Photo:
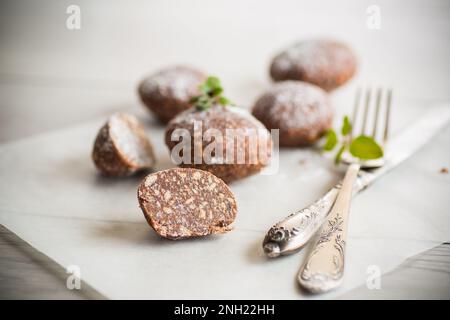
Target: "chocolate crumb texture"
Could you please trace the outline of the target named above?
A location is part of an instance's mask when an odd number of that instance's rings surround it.
[[[151,168],[155,165],[155,159],[152,144],[147,136],[143,127],[133,115],[122,113],[116,113],[110,117],[104,126],[100,129],[95,141],[92,154],[93,162],[101,173],[107,176],[128,176],[140,170]]]
[[[138,189],[138,198],[139,204],[149,225],[162,237],[174,240],[195,237],[200,237],[212,234],[224,233],[231,230],[230,224],[234,221],[237,213],[237,208],[234,196],[228,187],[223,181],[207,171],[189,168],[173,168],[148,175],[141,183]]]

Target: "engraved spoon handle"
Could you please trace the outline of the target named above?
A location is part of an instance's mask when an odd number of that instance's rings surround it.
[[[325,292],[336,287],[341,283],[344,271],[345,249],[347,234],[348,218],[353,188],[360,166],[359,164],[352,164],[348,168],[340,191],[328,217],[320,232],[317,240],[311,252],[305,261],[299,272],[298,279],[299,283],[306,289],[314,293]]]
[[[272,258],[282,255],[292,254],[302,248],[311,238],[322,224],[329,212],[336,199],[340,189],[341,184],[338,184],[332,188],[322,197],[310,205],[288,216],[271,227],[264,238],[263,244],[263,248],[266,255]]]
[[[323,196],[312,204],[288,216],[277,223],[270,228],[265,237],[263,243],[263,248],[266,255],[272,258],[284,255],[292,254],[304,247],[304,246],[316,232],[326,219],[336,199],[342,184],[339,183],[333,187]],[[353,194],[354,195],[361,191],[373,182],[376,177],[372,174],[364,171],[360,171],[359,176],[354,185]]]

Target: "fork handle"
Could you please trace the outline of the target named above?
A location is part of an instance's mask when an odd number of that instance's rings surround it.
[[[359,164],[351,164],[347,170],[340,191],[328,217],[319,234],[316,242],[311,252],[300,269],[298,280],[302,287],[314,293],[326,292],[338,286],[342,280],[344,269],[344,263],[345,245],[347,236],[348,218],[353,188],[360,166]]]

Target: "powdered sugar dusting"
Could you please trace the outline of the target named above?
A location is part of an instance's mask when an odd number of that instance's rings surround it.
[[[262,123],[247,111],[233,106],[216,105],[204,111],[200,111],[193,108],[178,115],[167,126],[165,135],[166,143],[171,151],[179,143],[176,130],[186,130],[191,139],[183,139],[183,154],[187,154],[190,160],[194,162],[194,167],[209,171],[227,182],[242,178],[260,171],[269,161],[271,154],[272,140],[269,132]],[[215,148],[220,148],[209,153],[211,138],[218,144]]]
[[[325,69],[339,69],[347,66],[353,57],[348,47],[335,41],[323,40],[311,40],[307,41],[301,42],[289,48],[275,59],[274,64],[278,68],[282,70],[286,70],[293,68],[299,68],[303,70],[307,73],[313,76],[315,72],[320,72]]]
[[[318,40],[309,40],[298,43],[292,46],[275,57],[272,63],[271,70],[271,74],[274,79],[278,81],[283,80],[300,80],[309,82],[320,86],[326,90],[330,90],[340,85],[352,77],[356,69],[356,58],[350,49],[346,45],[336,41],[320,39]]]
[[[323,119],[328,119],[332,113],[330,104],[326,93],[318,87],[304,82],[296,81],[285,81],[276,84],[267,92],[259,98],[255,105],[254,112],[267,116],[272,122],[277,123],[279,128],[288,130],[306,128],[323,121]]]
[[[206,77],[203,73],[192,68],[181,66],[176,66],[159,71],[142,82],[141,87],[142,92],[146,95],[160,95],[158,96],[168,97],[182,101],[187,101],[194,95],[198,94],[198,87],[201,82],[203,82]]]
[[[253,127],[259,129],[265,129],[264,125],[246,110],[238,107],[230,106],[224,106],[216,105],[205,111],[199,111],[194,108],[189,109],[176,116],[169,124],[169,126],[184,127],[192,125],[196,122],[201,121],[203,126],[205,129],[212,128],[236,128],[236,124],[232,124],[239,120],[246,123],[245,127]],[[220,119],[220,123],[218,123],[218,119]],[[220,126],[216,125],[220,124]]]

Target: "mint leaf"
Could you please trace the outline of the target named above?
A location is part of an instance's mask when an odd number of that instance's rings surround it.
[[[323,146],[323,150],[326,151],[330,151],[334,149],[338,142],[338,140],[336,132],[332,129],[329,129],[327,133],[325,145]]]
[[[202,94],[208,94],[211,88],[205,83],[204,83],[200,85],[199,88]]]
[[[344,136],[348,135],[351,131],[352,130],[352,126],[351,124],[348,116],[344,116],[343,123],[341,130],[342,135]]]
[[[204,110],[208,109],[211,105],[212,104],[210,100],[207,96],[200,96],[196,98],[195,105],[198,111],[199,110]]]
[[[209,95],[213,97],[220,96],[220,95],[223,91],[224,90],[220,87],[215,87],[217,88],[213,88],[210,92]]]
[[[219,96],[218,102],[220,105],[225,106],[230,105],[234,105],[226,98],[221,96],[220,98]]]
[[[342,155],[346,148],[346,145],[342,145],[337,153],[336,152],[335,159],[335,163],[336,165],[340,163],[341,161]]]
[[[383,151],[382,149],[373,138],[368,136],[362,135],[356,138],[351,142],[350,147],[350,153],[354,156],[360,159],[365,160],[377,159],[383,157]]]
[[[190,99],[190,103],[194,104],[198,102],[198,101],[201,96],[195,96]]]
[[[199,87],[201,94],[198,96],[193,97],[190,101],[197,109],[201,111],[206,110],[216,104],[219,104],[223,106],[232,105],[232,104],[229,100],[222,96],[223,91],[224,91],[218,78],[213,76],[209,76]]]
[[[196,109],[200,111],[203,111],[209,109],[210,107],[208,103],[199,103],[196,105]]]
[[[213,97],[221,94],[223,90],[221,86],[220,80],[217,77],[209,76],[204,83],[200,85],[200,90],[203,94],[208,95]]]
[[[221,87],[221,83],[219,79],[217,77],[213,76],[209,76],[206,81],[205,84],[211,88],[213,88],[212,89]]]

